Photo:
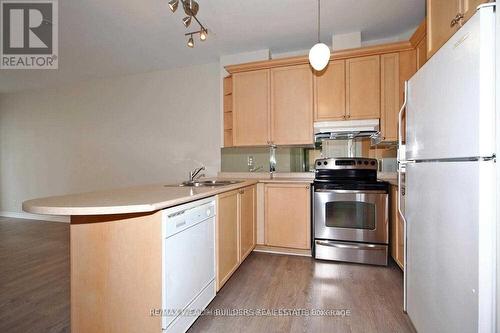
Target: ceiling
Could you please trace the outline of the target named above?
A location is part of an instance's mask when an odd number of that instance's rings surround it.
[[[196,46],[192,49],[187,48],[181,10],[171,13],[167,6],[168,0],[59,0],[59,70],[0,70],[0,93],[62,85],[72,82],[213,62],[217,61],[219,56],[263,49],[269,49],[276,53],[307,49],[316,42],[317,1],[313,0],[199,0],[200,6],[198,17],[209,28],[209,37],[204,43],[195,39]],[[321,40],[330,45],[332,33],[338,34],[361,31],[363,41],[377,40],[397,35],[416,27],[425,16],[425,0],[322,0]]]

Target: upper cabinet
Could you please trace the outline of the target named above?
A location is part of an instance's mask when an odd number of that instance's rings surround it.
[[[325,70],[314,73],[314,93],[315,97],[314,110],[314,121],[337,120],[341,120],[346,119],[346,104],[345,95],[346,87],[345,83],[346,79],[345,72],[345,60],[340,60],[336,61],[331,61]]]
[[[271,69],[271,143],[276,145],[297,144],[313,144],[313,76],[309,65],[301,65],[299,66],[290,66]]]
[[[347,119],[369,119],[380,118],[380,55],[352,58],[346,60],[346,107]]]
[[[381,133],[383,141],[394,141],[398,139],[397,130],[398,116],[400,95],[399,94],[399,82],[400,78],[399,71],[399,53],[392,53],[388,54],[381,55],[381,125]]]
[[[427,24],[428,34],[427,38],[428,58],[429,58],[456,32],[474,13],[476,9],[480,4],[488,2],[487,0],[427,0]]]
[[[252,146],[267,145],[269,141],[269,133],[270,129],[269,125],[270,111],[270,72],[268,69],[233,74],[233,142],[234,146]]]

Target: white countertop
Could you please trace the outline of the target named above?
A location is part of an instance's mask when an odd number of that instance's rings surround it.
[[[240,183],[216,187],[167,187],[161,184],[141,186],[110,190],[50,197],[30,200],[23,202],[23,210],[27,212],[37,214],[60,215],[102,215],[150,212],[185,203],[215,195],[221,193],[251,185],[256,184],[257,180],[245,180]]]

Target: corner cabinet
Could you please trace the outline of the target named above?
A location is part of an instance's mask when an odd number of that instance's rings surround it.
[[[256,239],[256,186],[254,185],[237,190],[224,193],[217,196],[217,212],[216,235],[216,268],[217,291],[221,288],[255,247]]]
[[[264,215],[265,233],[265,245],[269,246],[290,248],[297,249],[311,249],[311,201],[310,184],[265,184],[265,211]]]
[[[476,9],[480,4],[488,2],[487,0],[427,0],[427,45],[428,53],[427,57],[430,58],[462,25],[475,13]]]
[[[299,66],[290,66],[271,69],[271,143],[276,145],[299,144],[313,144],[313,76],[312,71],[309,65],[301,65]]]

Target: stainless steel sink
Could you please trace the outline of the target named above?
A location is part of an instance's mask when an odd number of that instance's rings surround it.
[[[240,183],[244,181],[226,180],[197,180],[195,181],[187,181],[179,184],[167,185],[164,186],[168,187],[210,187],[225,186]]]

